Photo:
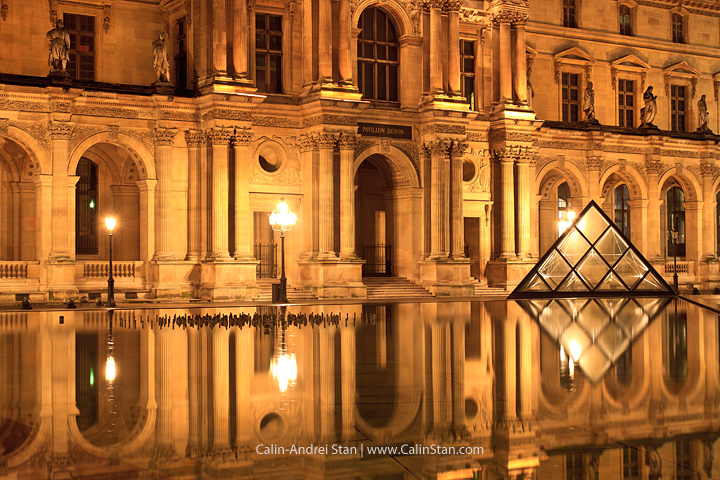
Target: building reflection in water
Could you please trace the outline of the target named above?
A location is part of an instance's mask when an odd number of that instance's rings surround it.
[[[140,321],[169,311],[117,312],[111,322],[105,312],[36,312],[0,314],[0,478],[137,478],[156,473],[166,478],[359,478],[596,479],[719,478],[720,468],[714,460],[720,428],[720,378],[717,315],[681,301],[649,311],[636,304],[647,318],[601,318],[595,309],[591,319],[570,318],[589,339],[574,343],[546,327],[560,315],[541,317],[513,302],[437,303],[361,306],[288,307],[287,313],[340,313],[341,322],[301,326],[184,327]],[[436,448],[478,447],[469,453],[410,455],[371,454],[369,446],[409,447],[417,445]],[[615,334],[615,344],[602,344],[603,333],[613,321],[623,325],[627,338]],[[583,356],[597,346],[607,361],[582,362]],[[291,447],[328,446],[328,452],[289,453]],[[181,310],[169,315],[198,314],[222,315],[229,312]],[[345,454],[334,454],[332,445],[343,445]],[[590,366],[602,365],[602,372],[588,372]],[[371,320],[354,322],[364,312]],[[559,321],[564,331],[573,326]]]

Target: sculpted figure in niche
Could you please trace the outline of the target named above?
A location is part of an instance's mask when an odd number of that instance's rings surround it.
[[[697,104],[699,117],[698,122],[698,132],[704,132],[711,133],[708,123],[709,123],[709,114],[707,105],[706,100],[706,95],[703,94]]]
[[[595,117],[595,106],[594,108],[595,94],[592,82],[588,82],[584,93],[584,97],[583,110],[585,115],[582,123],[598,124],[599,123]]]
[[[645,105],[641,110],[641,123],[640,128],[658,128],[652,123],[656,115],[657,111],[656,101],[657,96],[653,94],[653,86],[648,86],[643,96],[644,101]]]
[[[62,19],[57,19],[55,28],[47,32],[47,36],[50,41],[48,63],[51,72],[66,72],[66,68],[69,57],[69,50],[71,45],[70,36],[64,28]]]
[[[528,107],[532,109],[534,101],[534,91],[532,86],[530,76],[531,78],[532,68],[534,60],[532,57],[527,57],[526,63],[527,67],[526,77],[527,81],[527,99]]]
[[[169,64],[165,36],[164,32],[161,32],[158,39],[153,42],[154,62],[154,66],[157,77],[157,83],[170,83]]]

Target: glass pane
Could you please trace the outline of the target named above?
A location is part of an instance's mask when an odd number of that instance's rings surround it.
[[[530,281],[529,281],[525,290],[529,291],[538,292],[544,292],[550,290],[546,283],[542,279],[542,278],[536,273]]]
[[[373,99],[375,98],[374,87],[374,64],[364,63],[364,85],[365,89],[364,93],[365,97]]]
[[[397,84],[398,86],[397,73],[397,66],[392,65],[388,66],[389,74],[389,101],[399,101],[398,95],[398,91]]]
[[[393,46],[388,46],[388,60],[393,61],[397,61],[398,59],[397,51],[397,47]]]
[[[599,287],[595,291],[602,292],[628,292],[627,288],[621,283],[614,273],[611,272],[601,283]]]
[[[614,269],[615,271],[626,284],[633,290],[635,284],[647,272],[648,268],[632,250],[629,250],[616,265]]]
[[[607,228],[608,227],[608,223],[596,209],[591,209],[577,222],[577,227],[590,242],[594,243]]]
[[[266,36],[264,33],[260,33],[256,34],[256,49],[259,50],[265,50],[267,49]]]
[[[633,301],[629,301],[624,306],[616,317],[615,320],[618,325],[624,329],[631,338],[638,334],[648,323],[648,318],[643,309],[638,304]]]
[[[606,264],[597,252],[592,248],[576,267],[578,273],[593,289],[605,276],[609,269]]]
[[[611,360],[614,361],[621,355],[622,355],[629,345],[629,338],[623,329],[613,323],[608,328],[603,331],[597,339],[596,343]]]
[[[595,247],[598,251],[608,263],[610,266],[614,265],[617,261],[625,252],[628,248],[628,244],[615,229],[608,229],[598,242],[596,243]]]
[[[387,80],[386,71],[386,65],[378,62],[377,67],[377,100],[387,100],[387,91],[386,84]]]
[[[587,350],[579,361],[579,366],[591,382],[598,382],[604,375],[611,366],[611,362],[600,349],[597,345],[593,345],[587,349]]]
[[[377,59],[380,60],[386,60],[387,58],[387,47],[384,45],[377,45],[376,52],[377,50]]]
[[[387,18],[385,14],[382,10],[376,9],[376,13],[377,19],[376,23],[377,29],[377,36],[376,40],[379,41],[385,42],[387,38],[387,33],[386,28],[387,22]]]
[[[649,272],[644,279],[640,282],[636,288],[636,290],[645,291],[665,291],[660,282],[655,275],[651,272]]]
[[[591,339],[577,323],[573,323],[563,332],[560,340],[561,344],[564,348],[566,353],[570,355],[576,362],[582,357],[584,353],[591,345]]]
[[[565,292],[584,292],[588,291],[588,287],[583,282],[576,274],[577,273],[573,272],[563,281],[563,283],[555,290]]]
[[[553,302],[542,310],[538,320],[541,325],[553,339],[558,340],[565,329],[572,322],[572,318],[570,316],[557,302]]]
[[[555,289],[570,271],[572,269],[557,251],[553,251],[543,263],[538,272],[553,290]]]
[[[572,227],[567,235],[557,247],[557,248],[569,262],[574,267],[581,258],[582,258],[590,247],[590,245],[582,236],[575,227]]]
[[[269,18],[269,29],[275,31],[282,31],[282,17],[280,16],[274,15],[270,15]]]
[[[265,30],[266,28],[266,15],[264,14],[256,14],[255,21],[256,19],[256,29],[259,30]]]
[[[363,33],[363,38],[368,39],[374,39],[375,37],[374,33],[373,10],[368,8],[363,14],[364,21],[363,30],[362,35]]]
[[[282,49],[282,37],[279,35],[270,35],[270,43],[269,48],[272,50],[281,51]]]
[[[610,321],[610,318],[607,312],[595,301],[590,301],[581,312],[576,321],[587,331],[591,338],[596,338]]]

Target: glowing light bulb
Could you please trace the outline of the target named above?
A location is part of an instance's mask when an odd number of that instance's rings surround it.
[[[111,356],[107,358],[105,373],[105,377],[108,382],[113,382],[116,376],[116,368],[114,358]]]

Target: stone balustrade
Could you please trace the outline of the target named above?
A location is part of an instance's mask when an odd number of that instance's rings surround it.
[[[28,266],[27,262],[19,261],[0,261],[0,280],[11,279],[28,279]]]

